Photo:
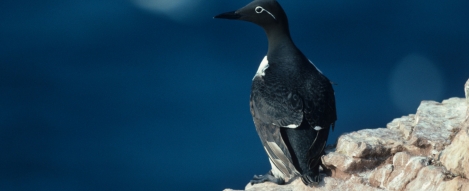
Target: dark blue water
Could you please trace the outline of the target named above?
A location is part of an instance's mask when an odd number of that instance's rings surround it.
[[[267,172],[270,166],[253,125],[248,105],[251,80],[267,50],[267,42],[262,29],[250,23],[211,19],[214,15],[242,7],[250,1],[154,0],[42,1],[2,0],[0,7],[0,190],[97,190],[220,190],[224,188],[242,189],[253,175]],[[383,127],[394,118],[414,113],[421,100],[440,100],[452,97],[464,97],[463,85],[469,76],[469,2],[462,0],[447,2],[418,0],[381,2],[369,0],[349,1],[280,1],[289,17],[292,36],[298,47],[335,83],[338,117],[336,129],[330,136],[331,144],[343,133],[366,128]]]

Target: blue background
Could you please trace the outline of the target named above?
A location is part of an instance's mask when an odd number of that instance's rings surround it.
[[[254,174],[263,174],[271,168],[253,125],[249,110],[249,96],[251,80],[267,50],[267,41],[262,29],[250,23],[211,19],[214,15],[242,7],[250,1],[158,0],[94,0],[70,1],[48,0],[40,1],[14,0],[2,0],[0,4],[0,190],[184,190],[221,190],[225,188],[242,189]],[[383,127],[394,118],[414,113],[421,100],[440,100],[452,97],[464,97],[463,85],[469,76],[469,1],[462,0],[448,1],[419,0],[389,1],[362,0],[350,1],[338,0],[290,1],[280,0],[289,18],[292,37],[303,53],[335,83],[338,117],[336,129],[330,136],[331,144],[343,133],[366,128]]]

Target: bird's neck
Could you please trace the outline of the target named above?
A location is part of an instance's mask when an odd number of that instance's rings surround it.
[[[299,51],[293,42],[290,36],[290,34],[288,29],[287,27],[285,28],[278,28],[267,30],[265,30],[268,40],[268,55],[271,55],[286,51],[286,52],[293,53]]]

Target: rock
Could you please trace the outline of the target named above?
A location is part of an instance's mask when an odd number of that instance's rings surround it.
[[[399,152],[394,155],[392,162],[392,164],[388,164],[371,172],[370,171],[369,181],[371,185],[388,190],[403,190],[407,185],[409,183],[417,177],[418,172],[428,164],[428,159],[425,157],[413,157],[409,154],[404,152]]]
[[[463,124],[461,129],[454,138],[452,142],[442,153],[441,158],[441,162],[443,166],[444,166],[451,172],[455,175],[467,178],[469,178],[469,129],[469,119],[466,119],[465,123]]]
[[[443,181],[444,183],[445,176],[443,172],[444,167],[430,166],[426,166],[419,170],[416,178],[407,185],[403,189],[412,191],[413,190],[437,190],[437,188]]]
[[[386,190],[398,191],[405,190],[469,190],[469,79],[465,85],[466,99],[460,98],[450,98],[439,103],[434,101],[422,101],[416,113],[392,120],[385,128],[365,129],[342,135],[338,140],[337,146],[321,158],[328,174],[319,185],[312,187],[305,186],[299,178],[294,179],[286,185],[277,185],[269,182],[255,185],[247,184],[245,191],[261,191],[265,190],[282,191],[293,190],[298,191],[333,190],[354,190],[363,191]],[[225,191],[232,191],[230,188]]]
[[[402,150],[404,141],[399,132],[390,129],[382,128],[376,129],[366,129],[344,135],[339,138],[336,151],[323,156],[323,164],[328,168],[332,170],[333,175],[340,176],[345,178],[354,173],[358,173],[366,170],[375,168],[388,158],[390,155]]]
[[[408,140],[413,130],[413,126],[415,122],[414,120],[416,115],[412,114],[408,116],[402,116],[404,117],[394,119],[393,121],[387,124],[387,128],[399,131],[403,136],[404,139]]]
[[[440,184],[437,188],[436,190],[440,190],[455,191],[464,191],[469,190],[469,181],[460,177],[457,177],[449,181],[445,181]]]
[[[466,116],[464,120],[458,133],[454,137],[451,144],[442,152],[441,157],[441,161],[442,165],[446,167],[452,174],[456,176],[460,176],[464,178],[469,178],[469,107],[467,107],[465,112]],[[466,104],[469,105],[469,79],[465,85]],[[459,109],[457,112],[462,113]],[[455,114],[453,116],[459,116]]]

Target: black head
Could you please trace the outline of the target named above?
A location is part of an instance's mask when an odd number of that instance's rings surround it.
[[[243,7],[235,11],[228,12],[220,14],[213,18],[218,18],[248,21],[257,24],[265,29],[273,27],[284,27],[288,28],[288,23],[286,15],[284,11],[280,5],[276,0],[255,0]]]

